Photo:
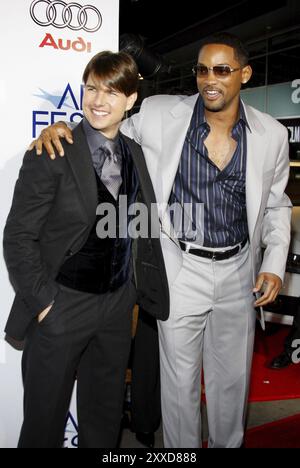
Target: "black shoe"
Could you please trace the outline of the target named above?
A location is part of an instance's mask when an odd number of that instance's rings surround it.
[[[136,439],[143,445],[149,448],[153,448],[155,444],[155,436],[153,432],[136,432]]]
[[[293,363],[290,356],[284,351],[278,356],[274,358],[269,367],[272,369],[279,370],[287,367]]]

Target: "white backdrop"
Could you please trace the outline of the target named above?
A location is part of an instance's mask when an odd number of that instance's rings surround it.
[[[1,3],[0,54],[1,71],[0,78],[0,127],[1,137],[0,166],[0,236],[1,246],[4,225],[10,206],[14,186],[25,150],[32,139],[48,124],[58,120],[69,120],[78,121],[81,117],[81,77],[85,66],[91,57],[101,50],[118,51],[119,0],[79,0],[75,2],[48,0],[10,0]],[[0,447],[15,447],[17,441],[22,420],[22,403],[23,391],[21,377],[21,351],[17,350],[18,344],[12,345],[7,342],[3,330],[13,299],[14,294],[9,282],[1,249],[0,256],[1,311],[0,316]],[[66,446],[71,447],[76,445],[76,415],[72,401],[66,434]],[[85,7],[80,10],[79,4]]]

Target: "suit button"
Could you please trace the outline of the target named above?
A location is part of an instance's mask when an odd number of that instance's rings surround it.
[[[66,255],[68,256],[72,256],[73,255],[73,251],[72,250],[68,250]]]

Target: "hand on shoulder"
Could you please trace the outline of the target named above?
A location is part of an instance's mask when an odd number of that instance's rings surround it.
[[[56,157],[56,151],[62,158],[64,155],[64,151],[61,143],[59,138],[65,138],[67,142],[71,144],[73,143],[72,132],[64,122],[58,122],[43,130],[38,138],[31,143],[28,149],[31,150],[35,148],[36,152],[38,156],[42,154],[43,147],[47,152],[50,158],[54,160]]]

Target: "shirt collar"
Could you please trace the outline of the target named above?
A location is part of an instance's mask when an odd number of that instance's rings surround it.
[[[242,121],[249,130],[251,133],[251,129],[250,127],[247,119],[245,110],[244,105],[240,99],[239,121],[237,122]]]
[[[98,147],[104,146],[106,141],[109,139],[106,137],[100,132],[92,127],[86,118],[84,116],[83,121],[83,126],[84,130],[87,140],[90,151],[92,155],[100,148]],[[119,148],[120,141],[119,134],[117,134],[117,136],[111,141],[115,142],[116,148],[116,152],[120,153]]]

